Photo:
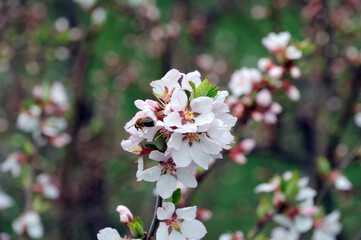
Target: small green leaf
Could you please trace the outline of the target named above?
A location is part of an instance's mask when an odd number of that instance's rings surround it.
[[[134,222],[138,222],[144,229],[144,224],[140,217],[135,217]]]
[[[196,87],[194,83],[191,81],[189,81],[190,86],[192,87],[194,93],[196,91]]]
[[[127,224],[132,235],[136,238],[143,238],[144,236],[144,229],[139,222],[135,221],[136,222],[131,222]]]
[[[289,182],[288,182],[285,190],[285,194],[287,198],[287,199],[291,199],[298,193],[299,189],[298,183],[299,179],[299,176],[297,172],[294,172],[292,177]]]
[[[158,150],[157,146],[152,143],[146,143],[142,146],[149,148],[153,150]]]
[[[204,79],[201,84],[197,87],[194,94],[194,98],[201,97],[201,96],[205,96],[213,98],[217,95],[218,91],[218,86],[215,85],[209,82],[208,83],[208,79]]]
[[[329,161],[324,157],[319,157],[317,160],[317,164],[318,170],[322,175],[326,175],[330,172],[331,168]]]
[[[23,149],[25,153],[25,154],[29,155],[29,156],[34,154],[35,150],[35,149],[32,143],[28,140],[27,140],[25,141],[24,141],[23,145]]]
[[[158,150],[163,151],[163,152],[166,151],[167,147],[167,145],[165,141],[166,140],[163,135],[159,132],[156,133],[158,134],[155,134],[153,141],[155,146],[156,146]]]
[[[180,202],[181,196],[181,188],[180,190],[179,188],[175,190],[172,195],[172,201],[175,205],[178,204],[179,200]]]
[[[268,240],[270,239],[265,236],[266,235],[261,234],[259,235],[258,235],[253,239],[256,240]]]
[[[259,219],[262,219],[265,215],[265,214],[271,210],[272,206],[272,205],[269,199],[267,198],[262,198],[261,202],[258,205],[256,210],[256,214]]]

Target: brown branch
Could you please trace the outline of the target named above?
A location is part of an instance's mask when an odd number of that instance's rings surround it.
[[[157,209],[160,207],[162,207],[162,198],[158,195],[156,200],[155,207],[152,220],[150,227],[150,228],[147,235],[146,240],[151,240],[154,235],[157,228],[158,228],[159,222],[158,218],[157,217]]]

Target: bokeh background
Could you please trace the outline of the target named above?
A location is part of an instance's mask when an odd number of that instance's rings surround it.
[[[68,130],[73,142],[63,149],[42,148],[40,153],[47,171],[53,175],[62,192],[60,199],[43,206],[42,220],[46,230],[45,239],[96,239],[96,234],[102,227],[111,226],[126,234],[127,230],[120,224],[115,208],[119,204],[125,205],[144,220],[147,229],[153,212],[154,198],[152,193],[154,184],[136,181],[136,156],[122,150],[119,143],[128,136],[122,126],[138,111],[133,103],[137,99],[153,98],[149,82],[160,78],[172,67],[184,72],[199,70],[204,77],[226,89],[232,72],[244,66],[256,68],[258,59],[269,55],[260,40],[270,32],[289,31],[294,41],[308,39],[315,44],[315,51],[299,62],[302,78],[295,83],[302,93],[301,101],[294,103],[281,94],[275,97],[276,101],[281,102],[284,110],[277,124],[272,126],[253,122],[236,132],[237,139],[255,138],[258,147],[249,155],[247,165],[237,165],[226,156],[216,170],[212,172],[200,186],[192,202],[200,208],[212,210],[213,218],[205,222],[208,232],[206,239],[217,239],[221,233],[238,230],[247,232],[256,225],[255,209],[260,198],[253,191],[255,186],[276,174],[295,169],[310,177],[317,188],[315,160],[319,156],[327,156],[335,165],[361,141],[361,131],[353,122],[354,113],[361,110],[359,88],[355,87],[360,75],[361,6],[358,0],[336,1],[248,0],[174,0],[6,0],[0,2],[0,137],[0,154],[1,160],[18,148],[22,138],[28,137],[16,129],[15,122],[23,101],[31,97],[33,85],[59,81],[64,84],[69,95],[71,110],[68,116]],[[341,208],[344,239],[348,239],[361,226],[361,192],[360,163],[354,163],[345,173],[354,185],[352,192],[341,194],[332,191],[324,203],[326,208]],[[11,221],[23,210],[24,198],[21,184],[2,172],[0,178],[1,187],[17,199],[16,206],[0,213],[0,231],[11,232]]]

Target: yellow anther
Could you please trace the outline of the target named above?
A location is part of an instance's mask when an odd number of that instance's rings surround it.
[[[184,112],[184,117],[188,122],[188,120],[192,120],[194,117],[194,115],[192,111],[187,110],[185,111]]]
[[[141,151],[141,149],[139,148],[137,148],[133,146],[133,147],[130,148],[130,151],[133,153],[140,153]]]
[[[175,221],[171,223],[172,227],[174,230],[178,230],[179,231],[181,227],[179,222],[177,221]]]
[[[188,132],[187,137],[190,142],[199,141],[200,139],[197,133],[189,133]]]

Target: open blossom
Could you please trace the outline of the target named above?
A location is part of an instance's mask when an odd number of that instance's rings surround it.
[[[290,230],[288,230],[282,227],[277,227],[271,231],[271,236],[270,240],[297,240],[299,239],[299,235],[297,232]]]
[[[233,161],[239,164],[245,164],[247,161],[247,159],[245,155],[252,151],[255,148],[256,144],[255,140],[248,138],[250,139],[245,139],[238,144],[238,145],[231,149],[230,156]]]
[[[176,189],[177,185],[177,180],[187,187],[194,188],[198,185],[195,177],[192,173],[196,170],[197,166],[193,164],[183,168],[176,165],[171,158],[171,156],[158,151],[152,151],[149,156],[149,158],[160,163],[156,166],[143,170],[144,163],[142,158],[139,159],[137,176],[138,180],[143,180],[151,182],[157,182],[156,186],[158,194],[163,198],[169,198]]]
[[[287,46],[288,45],[291,38],[291,36],[289,32],[282,32],[278,34],[272,32],[262,39],[262,43],[269,51],[274,53],[280,51],[284,50]]]
[[[143,179],[147,181],[157,181],[157,184],[167,178],[169,186],[174,187],[176,178],[189,187],[195,187],[196,183],[189,177],[192,167],[186,167],[196,164],[207,170],[211,159],[220,158],[222,149],[229,149],[234,137],[229,132],[234,125],[237,119],[229,114],[229,108],[224,102],[228,93],[224,91],[218,91],[217,87],[206,80],[201,81],[199,72],[195,71],[187,74],[181,73],[177,69],[172,69],[161,79],[152,82],[153,92],[159,101],[147,100],[138,100],[134,103],[140,111],[125,125],[125,129],[130,135],[129,140],[123,140],[121,144],[124,149],[140,156],[147,155],[156,149],[169,159],[158,160],[152,159],[159,162],[159,165],[147,170],[138,170],[139,174],[143,171],[148,173],[137,179]],[[167,164],[168,171],[164,165],[167,161],[173,164]],[[149,127],[143,124],[144,120],[148,122]],[[208,92],[210,88],[213,92]],[[143,160],[138,162],[143,164]]]
[[[26,110],[21,112],[18,117],[17,119],[17,123],[16,124],[17,128],[26,132],[32,132],[35,130],[33,129],[38,129],[40,125],[40,120],[41,110],[37,105],[33,105]]]
[[[340,212],[338,211],[333,211],[333,212],[326,216],[322,219],[317,219],[315,225],[315,229],[312,238],[312,240],[336,240],[336,236],[341,232],[342,226],[340,222],[339,223],[340,217]]]
[[[141,240],[139,239],[132,239],[132,238],[127,236],[121,237],[117,230],[112,228],[107,227],[107,228],[102,229],[98,232],[97,237],[98,240]]]
[[[349,179],[340,172],[336,171],[331,171],[328,176],[329,180],[333,183],[336,190],[343,191],[350,191],[352,188],[352,184]]]
[[[119,214],[120,218],[120,222],[122,223],[126,223],[133,222],[133,214],[131,212],[126,206],[122,205],[118,205],[116,209],[116,210]]]
[[[0,210],[2,210],[13,206],[14,202],[12,198],[4,192],[3,192],[0,187]]]
[[[229,88],[230,88],[233,95],[239,97],[243,95],[250,94],[253,89],[253,84],[261,82],[262,78],[262,74],[261,73],[258,69],[252,68],[248,68],[244,67],[239,70],[236,71],[232,74],[231,79],[229,83]]]
[[[42,225],[40,217],[37,212],[30,210],[25,213],[13,221],[12,225],[13,231],[19,235],[20,235],[26,232],[28,236],[34,239],[38,239],[43,237],[44,233],[43,225]]]
[[[21,163],[25,160],[25,156],[23,154],[17,153],[11,153],[5,161],[1,163],[0,167],[0,171],[3,172],[10,172],[13,177],[18,177],[21,173],[21,168],[22,170]]]
[[[186,238],[193,239],[202,239],[207,232],[203,224],[199,221],[195,219],[196,215],[196,206],[190,207],[182,208],[175,210],[175,205],[170,202],[164,202],[162,207],[157,209],[157,218],[161,221],[156,234],[156,238],[162,240],[176,240],[181,239],[185,240]]]
[[[53,183],[52,182],[50,176],[47,174],[43,173],[39,175],[38,175],[36,179],[37,184],[35,188],[38,192],[42,193],[46,198],[51,199],[56,199],[58,198],[60,194],[59,190],[55,184]]]

